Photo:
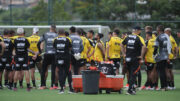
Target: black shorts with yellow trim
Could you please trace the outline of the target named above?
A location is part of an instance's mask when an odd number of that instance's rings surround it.
[[[12,57],[10,56],[3,56],[0,60],[0,71],[3,71],[4,69],[8,71],[12,71]]]
[[[155,63],[151,63],[147,62],[146,64],[145,62],[146,67],[146,71],[151,71],[154,67]]]
[[[30,57],[29,55],[29,65],[30,69],[33,68],[35,68],[36,63],[38,63],[42,61],[42,57],[41,56],[37,56],[36,60],[33,60],[31,55]]]
[[[14,57],[15,66],[14,69],[16,71],[26,70],[29,70],[29,66],[27,65],[29,65],[29,61],[28,56],[22,56],[17,55],[15,56]]]
[[[114,64],[117,69],[121,68],[120,67],[120,63],[121,59],[119,58],[112,58],[114,59],[110,59],[111,62],[112,60]]]

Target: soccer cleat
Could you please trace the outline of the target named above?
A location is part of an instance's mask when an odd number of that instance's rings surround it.
[[[141,89],[141,90],[145,90],[146,86],[142,86]]]
[[[160,90],[159,87],[155,87],[155,90],[158,91]]]
[[[30,87],[26,89],[29,93],[31,91],[31,87]]]
[[[58,89],[58,86],[54,86],[53,89]]]
[[[149,86],[144,89],[146,90],[150,90],[152,88]]]
[[[175,90],[176,88],[177,87],[172,87],[172,90]]]
[[[14,91],[17,91],[17,88],[13,88]]]
[[[155,88],[153,87],[151,88],[150,86],[149,90],[155,90]]]
[[[54,90],[54,88],[52,87],[48,88],[51,90]]]
[[[69,93],[70,94],[75,94],[74,90],[73,89],[69,90],[68,94]]]
[[[129,87],[129,84],[125,84],[127,85],[123,87],[127,88]]]
[[[45,88],[47,87],[43,86],[38,88],[41,90],[47,89]]]
[[[58,94],[64,94],[64,90],[62,90],[64,89],[60,90]]]
[[[126,95],[136,95],[136,92],[132,91],[133,92],[127,91]]]
[[[20,86],[20,88],[23,88],[23,86]]]

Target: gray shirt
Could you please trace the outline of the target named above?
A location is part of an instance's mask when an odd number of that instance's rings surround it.
[[[84,47],[83,46],[83,42],[81,38],[79,38],[81,37],[75,34],[72,34],[69,36],[72,41],[72,54],[79,53],[81,53],[83,51]]]
[[[49,32],[45,33],[40,39],[40,42],[45,41],[45,53],[48,54],[55,54],[55,50],[53,46],[53,41],[58,35],[54,32]]]
[[[170,45],[170,41],[166,35],[167,34],[160,34],[156,39],[155,45],[158,49],[158,53],[156,59],[155,57],[156,62],[162,61],[163,60],[167,60],[169,57],[169,52],[168,52],[170,47],[172,47],[168,45]]]

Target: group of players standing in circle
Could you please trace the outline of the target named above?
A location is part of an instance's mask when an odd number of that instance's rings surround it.
[[[37,67],[39,71],[41,79],[41,84],[39,89],[47,89],[46,82],[48,74],[48,68],[51,64],[51,85],[50,89],[58,89],[58,82],[59,80],[60,89],[59,93],[63,95],[65,84],[66,78],[68,78],[69,89],[69,93],[74,93],[72,85],[72,74],[76,75],[80,75],[82,70],[86,70],[90,65],[95,65],[101,62],[106,61],[113,61],[115,68],[115,74],[118,75],[121,62],[121,57],[123,61],[123,68],[122,73],[123,75],[127,74],[127,78],[128,80],[127,85],[128,89],[127,94],[136,94],[136,88],[143,89],[158,90],[158,79],[160,76],[161,86],[161,90],[175,89],[174,84],[174,78],[172,70],[173,65],[173,61],[178,55],[178,50],[176,42],[171,34],[171,29],[169,28],[164,29],[162,25],[157,26],[157,31],[153,33],[152,26],[145,26],[145,34],[146,36],[145,41],[140,35],[142,29],[138,26],[133,28],[132,32],[123,33],[120,38],[120,30],[116,29],[112,32],[108,32],[108,40],[105,44],[101,39],[104,35],[100,33],[94,35],[94,31],[90,29],[87,33],[82,29],[77,29],[74,27],[69,28],[69,33],[63,29],[59,29],[56,33],[56,27],[57,26],[53,25],[50,27],[50,31],[44,34],[41,37],[38,35],[39,31],[38,27],[33,29],[33,34],[29,37],[25,37],[25,32],[23,28],[18,28],[16,37],[15,35],[15,31],[5,29],[3,34],[0,38],[1,53],[0,56],[0,89],[3,89],[2,82],[2,75],[4,71],[5,84],[8,88],[17,91],[17,83],[19,80],[20,87],[23,88],[23,79],[25,73],[25,77],[27,86],[27,91],[30,91],[32,87],[30,85],[30,77],[32,81],[33,88],[36,88],[35,71],[35,67]],[[141,87],[141,66],[144,62],[146,66],[147,78],[145,85]],[[180,37],[180,32],[178,32],[178,36]]]

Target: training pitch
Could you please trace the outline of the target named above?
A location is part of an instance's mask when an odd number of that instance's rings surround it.
[[[72,94],[68,94],[68,88],[66,88],[66,90],[65,94],[61,94],[61,95],[58,94],[58,90],[50,90],[48,89],[44,90],[32,89],[31,92],[27,92],[26,89],[26,85],[24,80],[24,88],[22,89],[18,88],[18,91],[16,92],[9,90],[6,88],[5,88],[2,90],[0,90],[0,101],[178,101],[180,98],[180,73],[176,73],[175,76],[175,82],[176,90],[170,91],[137,91],[137,94],[135,95],[125,95],[126,91],[124,90],[123,89],[123,94],[116,93],[106,94],[105,93],[96,95],[85,95],[82,93]],[[145,73],[143,73],[143,78],[142,85],[144,84],[146,77]],[[50,83],[50,75],[49,75],[47,83],[48,83],[48,87]],[[39,79],[39,75],[37,74],[36,73],[36,78]],[[39,85],[40,81],[38,79],[37,84],[38,85]],[[126,81],[126,79],[124,82],[125,85]]]

